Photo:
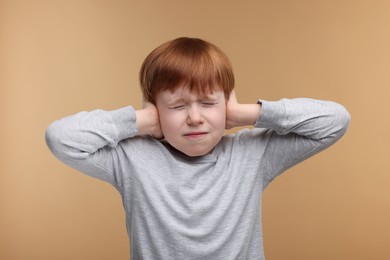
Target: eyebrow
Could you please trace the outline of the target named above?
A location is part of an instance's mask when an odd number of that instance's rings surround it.
[[[167,101],[167,104],[171,105],[173,104],[180,103],[184,102],[183,103],[187,101],[188,100],[182,97],[176,99],[175,98],[171,98],[173,99]]]
[[[205,95],[200,97],[199,97],[194,101],[217,101],[218,99],[218,97],[214,95]],[[188,102],[189,99],[188,98],[180,97],[179,98],[170,100],[166,103],[169,105],[171,105],[179,103],[184,103]]]

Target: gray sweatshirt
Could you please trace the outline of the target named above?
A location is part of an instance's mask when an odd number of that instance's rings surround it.
[[[336,103],[309,99],[284,99],[274,102],[262,101],[262,110],[254,128],[241,130],[234,134],[224,136],[211,153],[200,157],[189,157],[176,150],[164,141],[159,141],[147,136],[137,135],[136,118],[133,107],[127,107],[112,111],[97,110],[89,112],[81,112],[54,122],[46,129],[46,142],[55,156],[68,165],[82,172],[112,184],[121,194],[126,215],[126,223],[131,249],[131,259],[206,259],[210,260],[247,259],[264,259],[261,213],[262,203],[262,192],[272,180],[287,169],[335,143],[345,132],[349,124],[350,116],[344,107]]]

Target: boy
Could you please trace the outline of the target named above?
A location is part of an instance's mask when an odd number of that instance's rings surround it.
[[[141,86],[145,103],[144,108],[136,110],[131,106],[112,111],[97,110],[79,113],[55,122],[46,130],[46,141],[52,152],[66,164],[87,174],[112,184],[121,194],[126,214],[126,221],[131,248],[131,259],[264,259],[262,236],[261,213],[262,192],[271,181],[282,172],[333,144],[344,134],[348,126],[350,117],[344,107],[332,102],[309,99],[285,99],[278,101],[260,101],[255,104],[239,104],[233,91],[234,78],[231,66],[225,55],[215,46],[201,39],[179,38],[159,46],[145,59],[140,72]],[[245,129],[224,137],[224,129],[254,124],[254,130]]]

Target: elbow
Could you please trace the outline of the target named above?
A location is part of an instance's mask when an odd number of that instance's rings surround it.
[[[45,140],[46,144],[51,152],[57,157],[59,157],[63,149],[62,146],[63,146],[62,137],[63,137],[62,130],[58,122],[59,121],[56,121],[48,126],[45,131]]]
[[[351,115],[347,109],[343,106],[338,104],[335,115],[336,119],[334,123],[334,124],[338,129],[341,136],[345,134],[349,127],[351,119]]]
[[[55,125],[55,122],[54,122],[46,128],[45,133],[45,140],[46,144],[50,150],[54,153],[54,148],[58,142],[58,132]]]

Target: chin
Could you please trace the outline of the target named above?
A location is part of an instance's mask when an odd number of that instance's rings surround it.
[[[168,139],[165,140],[174,148],[184,154],[190,157],[196,157],[203,156],[209,154],[213,151],[214,147],[210,147],[210,145],[200,144],[188,144],[184,145],[173,142],[169,142],[171,141]]]
[[[209,153],[189,153],[183,152],[188,156],[193,157],[197,157],[202,156],[207,154]]]

